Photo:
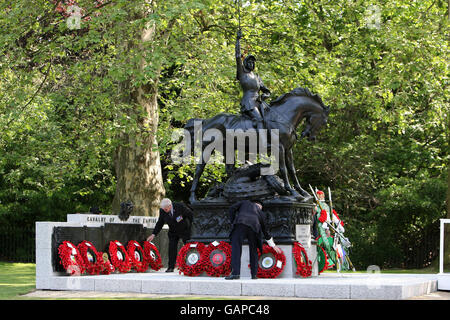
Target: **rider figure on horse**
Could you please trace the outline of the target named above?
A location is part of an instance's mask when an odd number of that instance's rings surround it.
[[[264,104],[267,104],[263,101],[270,96],[270,91],[263,83],[260,77],[254,72],[256,58],[252,55],[247,55],[243,61],[242,60],[240,46],[240,39],[242,38],[242,34],[241,30],[238,30],[235,51],[237,70],[237,79],[240,83],[244,93],[241,102],[241,114],[247,114],[256,124],[257,129],[264,129],[263,119],[264,115]],[[259,91],[263,91],[260,99],[259,95]]]

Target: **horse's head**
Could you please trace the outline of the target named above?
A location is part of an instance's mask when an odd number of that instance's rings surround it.
[[[318,112],[314,112],[310,113],[306,120],[306,126],[301,135],[302,138],[307,137],[309,141],[315,141],[316,137],[316,135],[320,130],[321,128],[327,124],[328,117],[329,111],[329,107],[321,108],[322,110]]]

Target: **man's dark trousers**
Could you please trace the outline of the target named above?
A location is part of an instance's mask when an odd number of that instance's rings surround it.
[[[258,241],[256,233],[248,226],[243,224],[236,224],[233,229],[231,237],[232,251],[231,265],[232,267],[232,275],[240,275],[241,260],[242,246],[246,238],[248,240],[249,250],[250,266],[252,278],[256,276],[258,268],[258,260],[257,241]]]
[[[174,269],[175,267],[178,250],[178,243],[180,238],[177,234],[173,233],[169,233],[168,235],[169,241],[169,253],[168,251],[169,258],[168,265],[168,269]],[[186,244],[189,239],[181,238],[183,242],[183,244]]]

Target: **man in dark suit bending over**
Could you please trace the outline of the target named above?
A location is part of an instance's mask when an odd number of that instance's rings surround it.
[[[277,253],[281,253],[281,251],[275,244],[273,239],[267,231],[265,223],[266,217],[265,213],[263,212],[261,203],[257,202],[252,202],[248,200],[243,200],[230,207],[229,211],[229,215],[232,226],[232,230],[230,234],[232,249],[232,255],[231,260],[232,274],[224,279],[229,280],[240,279],[240,272],[242,245],[246,238],[248,240],[251,272],[252,279],[257,279],[258,263],[258,249],[262,252],[263,237],[269,245],[274,248]]]
[[[178,242],[181,239],[185,245],[190,238],[191,234],[191,228],[193,217],[193,213],[187,206],[182,203],[172,203],[170,199],[165,198],[161,201],[159,218],[151,235],[146,240],[151,242],[156,237],[161,230],[164,224],[168,224],[169,228],[168,234],[169,242],[169,248],[168,253],[169,255],[168,268],[165,272],[173,272],[176,262]]]

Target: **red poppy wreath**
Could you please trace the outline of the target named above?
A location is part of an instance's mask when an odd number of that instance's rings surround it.
[[[144,241],[144,252],[145,258],[151,269],[157,271],[161,269],[163,267],[162,260],[161,256],[156,246],[152,243],[148,241]]]
[[[263,250],[262,254],[258,252],[259,259],[257,277],[260,278],[275,278],[279,276],[283,270],[286,264],[286,258],[283,252],[278,253],[271,247],[265,244],[263,246]]]
[[[137,241],[133,240],[132,240],[128,242],[127,247],[127,252],[130,258],[132,267],[138,272],[144,272],[148,269],[149,265],[146,259],[145,260],[145,255],[143,250],[141,246]]]
[[[60,259],[60,263],[64,268],[69,275],[81,275],[85,270],[83,259],[79,251],[76,246],[72,243],[68,241],[64,241],[58,248],[58,252]]]
[[[97,251],[95,247],[91,242],[85,240],[79,243],[77,247],[80,253],[84,263],[87,273],[91,275],[98,275],[104,268],[103,264],[102,253]]]
[[[195,242],[185,244],[179,252],[176,260],[180,275],[182,273],[186,276],[197,276],[204,271],[204,265],[203,253],[206,247],[203,243]]]
[[[329,266],[327,254],[325,250],[322,246],[317,246],[317,251],[318,259],[317,257],[318,263],[318,272],[319,274],[328,269],[331,266]]]
[[[129,272],[132,266],[131,261],[124,246],[118,241],[110,241],[108,250],[111,263],[119,272],[124,273]]]
[[[293,251],[294,259],[296,263],[297,267],[297,269],[296,274],[301,276],[302,277],[310,277],[312,273],[312,263],[309,259],[306,251],[304,247],[298,242],[294,242]]]
[[[231,272],[231,248],[230,244],[224,241],[219,242],[215,241],[208,245],[203,253],[203,263],[206,273],[210,276],[218,277],[223,276],[228,276]]]

